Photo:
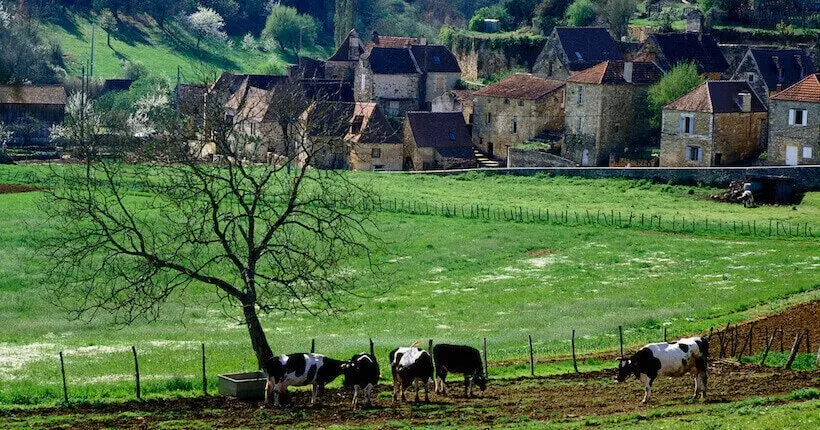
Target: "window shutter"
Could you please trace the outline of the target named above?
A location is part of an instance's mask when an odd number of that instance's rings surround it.
[[[703,151],[698,146],[697,151],[697,161],[702,161],[702,159]]]
[[[695,119],[694,115],[689,117],[689,128],[688,133],[690,134],[694,134],[694,119]]]
[[[808,112],[809,111],[804,109],[802,112],[802,121],[801,125],[807,125],[808,123],[807,116]]]
[[[683,119],[684,119],[683,115],[681,115],[679,116],[678,125],[678,133],[683,133]]]
[[[794,125],[795,123],[795,109],[790,109],[789,112],[789,116],[788,121],[789,125]]]
[[[687,146],[686,148],[685,146],[685,159],[686,161],[690,161],[691,159],[690,155],[691,151],[691,147]]]

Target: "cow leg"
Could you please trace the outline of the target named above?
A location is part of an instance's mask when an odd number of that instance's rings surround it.
[[[424,389],[424,398],[426,403],[429,403],[429,397],[428,393],[429,387],[431,380],[429,379],[425,379],[424,383],[423,381]]]
[[[472,386],[471,379],[469,375],[465,373],[464,376],[464,380],[465,398],[469,398],[471,396],[472,390]]]
[[[354,392],[352,405],[354,410],[357,408],[358,400],[359,389],[359,385],[354,385]]]
[[[369,383],[365,386],[364,391],[365,395],[364,402],[364,408],[369,409],[372,407],[372,403],[371,399],[372,393],[374,386],[372,383]]]
[[[399,392],[400,382],[398,379],[397,375],[393,374],[393,399],[394,403],[398,401],[398,397]]]
[[[418,379],[414,379],[413,385],[415,389],[415,395],[414,402],[417,403],[418,403],[420,398],[419,397],[420,386],[419,381]]]
[[[315,381],[312,385],[312,389],[311,404],[312,406],[316,404],[318,395],[319,388],[319,384]]]
[[[701,371],[699,374],[701,381],[700,385],[702,396],[702,397],[705,401],[707,397],[707,384],[708,376],[706,372],[707,371]]]
[[[474,392],[474,386],[473,377],[470,377],[469,380],[468,397],[472,397],[474,395],[473,390]]]
[[[651,394],[651,389],[652,379],[651,379],[645,374],[641,374],[640,377],[641,381],[644,383],[645,387],[645,394],[643,398],[642,403],[646,403],[650,400]]]
[[[268,405],[269,404],[271,399],[270,400],[271,395],[274,390],[274,386],[275,384],[272,378],[268,378],[266,383],[265,390],[265,396],[264,405]]]
[[[692,378],[694,383],[694,393],[692,399],[696,399],[698,395],[699,391],[699,387],[700,375],[699,373],[692,374]]]

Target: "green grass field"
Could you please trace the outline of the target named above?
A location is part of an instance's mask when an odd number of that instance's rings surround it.
[[[363,289],[387,287],[385,295],[351,301],[354,310],[341,316],[316,318],[305,314],[271,315],[262,319],[275,352],[305,351],[315,337],[318,351],[341,358],[366,349],[369,337],[373,339],[379,356],[419,338],[479,345],[486,336],[490,361],[525,360],[527,335],[532,335],[539,359],[563,357],[569,353],[569,333],[575,328],[579,353],[613,350],[618,346],[617,327],[623,325],[627,343],[632,346],[658,340],[664,325],[672,337],[695,333],[777,308],[790,300],[804,300],[820,296],[820,256],[817,238],[770,238],[714,233],[667,233],[635,228],[480,220],[434,215],[419,215],[383,210],[376,218],[387,249],[375,257],[382,269],[380,275],[369,274],[363,262],[353,262],[350,268],[360,273]],[[210,301],[211,293],[200,286],[168,304],[163,321],[126,327],[112,326],[104,316],[90,323],[71,321],[44,301],[41,272],[47,264],[33,247],[32,233],[38,230],[38,192],[0,195],[0,335],[0,405],[56,403],[61,395],[58,353],[64,351],[71,398],[76,400],[115,399],[133,395],[131,344],[139,349],[143,391],[147,397],[197,392],[200,342],[207,344],[209,383],[214,389],[218,373],[255,368],[245,329],[220,312],[220,307]],[[384,199],[543,208],[569,208],[573,210],[644,211],[667,215],[764,221],[774,219],[814,224],[820,214],[820,193],[808,193],[800,205],[750,209],[704,199],[713,189],[652,184],[640,181],[477,175],[446,177],[352,173],[357,180],[370,182]],[[0,183],[34,181],[30,173],[46,173],[44,168],[0,165]],[[517,376],[529,373],[525,365],[490,370],[491,376]],[[554,373],[569,368],[564,364],[538,366],[539,373]],[[592,360],[583,368],[592,370],[613,365]]]
[[[104,78],[116,78],[121,76],[121,65],[124,60],[142,62],[152,73],[170,78],[175,77],[179,65],[187,81],[198,81],[223,71],[230,71],[250,73],[284,73],[288,63],[293,63],[297,59],[278,50],[272,53],[245,50],[241,48],[241,38],[235,39],[232,48],[223,43],[201,41],[200,48],[196,48],[196,39],[184,26],[174,22],[167,23],[165,29],[160,28],[149,18],[124,17],[123,22],[118,31],[112,34],[111,47],[107,47],[105,31],[98,27],[95,36],[95,75]],[[79,75],[82,67],[90,58],[92,32],[89,17],[68,12],[60,21],[46,25],[47,35],[60,43],[63,49],[68,74]],[[323,57],[327,54],[323,47],[306,47],[302,55]]]

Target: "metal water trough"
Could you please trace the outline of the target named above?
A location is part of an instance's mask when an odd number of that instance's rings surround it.
[[[264,391],[267,380],[262,372],[252,372],[218,375],[219,381],[219,391],[220,395],[232,397],[243,400],[256,400],[264,398]]]

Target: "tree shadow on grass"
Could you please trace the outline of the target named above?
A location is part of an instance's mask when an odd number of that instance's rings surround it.
[[[119,41],[127,44],[130,46],[134,46],[138,44],[152,45],[151,41],[148,39],[147,35],[141,28],[126,20],[122,20],[117,24],[116,39]]]
[[[61,28],[69,34],[77,38],[83,39],[85,37],[80,30],[79,26],[75,17],[76,16],[72,14],[60,13],[56,13],[50,20],[53,24]]]
[[[165,39],[165,44],[176,52],[189,59],[207,63],[224,70],[238,70],[239,66],[235,61],[224,55],[216,54],[220,52],[230,49],[225,46],[215,46],[215,42],[210,42],[204,39],[201,43],[200,48],[197,48],[194,38],[177,27],[177,23],[167,25],[163,32]],[[211,48],[209,51],[205,48]]]

